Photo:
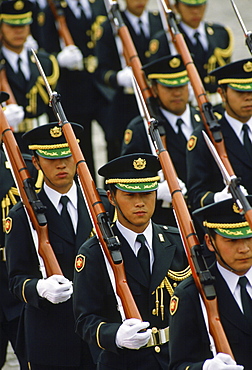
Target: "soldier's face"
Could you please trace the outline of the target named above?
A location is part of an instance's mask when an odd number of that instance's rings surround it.
[[[232,117],[238,120],[243,123],[245,123],[251,118],[252,114],[252,92],[242,92],[234,90],[228,86],[226,91],[218,87],[218,91],[221,95],[223,101],[225,105],[225,108],[228,114]]]
[[[243,275],[249,270],[252,265],[252,238],[238,239],[232,239],[226,238],[216,233],[215,240],[212,241],[223,259],[228,266],[236,271],[234,272],[238,275]],[[205,239],[209,250],[214,252],[214,249],[211,243],[209,235],[206,235]],[[227,268],[218,255],[216,256],[217,261],[225,268]]]
[[[111,203],[117,208],[117,216],[119,221],[122,225],[135,232],[140,233],[144,231],[148,225],[153,214],[155,209],[156,197],[156,191],[139,193],[131,193],[122,191],[117,189],[115,195],[108,191],[108,198]]]
[[[141,16],[147,4],[148,0],[126,0],[127,8],[131,13],[139,17],[140,16]]]
[[[189,26],[194,29],[198,28],[198,27],[204,16],[206,8],[206,4],[194,6],[187,5],[179,2],[176,6],[176,8],[181,17],[181,21],[182,21]]]
[[[62,194],[67,193],[70,189],[73,183],[74,176],[76,171],[76,166],[72,156],[65,158],[51,159],[47,159],[39,156],[38,158],[33,157],[33,164],[37,170],[41,169],[43,173],[45,182],[49,187],[58,192]]]
[[[3,23],[2,23],[0,28],[1,32],[1,40],[3,45],[7,48],[13,51],[17,52],[21,51],[26,40],[30,32],[30,26],[28,25],[18,26],[14,26]]]
[[[163,108],[167,110],[176,115],[180,115],[183,114],[186,108],[186,105],[188,101],[189,94],[188,89],[188,85],[181,86],[177,87],[167,87],[157,83],[157,84],[153,86],[153,92],[154,96],[158,98],[160,103]]]

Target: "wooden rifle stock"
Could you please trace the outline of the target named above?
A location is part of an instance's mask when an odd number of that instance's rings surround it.
[[[235,176],[236,178],[234,171],[228,158],[220,126],[213,112],[211,103],[208,101],[207,96],[198,72],[187,46],[183,36],[177,26],[174,14],[172,11],[166,11],[168,18],[169,29],[175,46],[178,52],[181,56],[187,71],[200,111],[205,129],[216,149],[220,158],[230,177]],[[245,205],[242,204],[245,217],[249,224],[252,230],[252,209],[245,198]]]
[[[37,233],[38,237],[38,253],[43,259],[47,275],[48,276],[55,274],[62,275],[62,273],[49,241],[46,219],[44,215],[44,207],[37,197],[32,183],[32,179],[29,173],[18,146],[11,129],[4,115],[2,108],[0,108],[0,130],[2,138],[13,172],[21,199],[26,209],[33,226]],[[34,208],[38,211],[36,215]]]
[[[64,11],[59,0],[48,0],[49,5],[52,12],[56,21],[58,22],[58,31],[61,38],[63,39],[66,46],[71,45],[75,45],[75,44],[72,37],[67,25],[64,13]]]
[[[8,82],[7,76],[6,75],[6,71],[4,66],[0,67],[0,81],[1,91],[8,93],[9,97],[7,101],[6,100],[6,104],[17,104],[15,97]]]

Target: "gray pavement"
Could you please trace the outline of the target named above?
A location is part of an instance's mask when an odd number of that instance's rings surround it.
[[[206,20],[217,23],[220,23],[230,27],[234,35],[234,48],[233,61],[245,58],[252,56],[251,55],[245,43],[245,39],[243,31],[235,14],[230,0],[208,0],[208,6],[206,16]],[[103,133],[98,124],[94,121],[93,126],[93,140],[95,144],[95,160],[96,168],[98,168],[106,162],[106,147]],[[235,0],[236,5],[239,10],[247,31],[252,31],[252,19],[251,15],[252,9],[252,4],[251,0]],[[8,352],[7,361],[2,370],[18,370],[19,368],[17,361],[10,346]],[[150,0],[149,7],[151,9],[157,9],[156,0]],[[97,186],[103,187],[102,179],[98,176],[97,182]]]

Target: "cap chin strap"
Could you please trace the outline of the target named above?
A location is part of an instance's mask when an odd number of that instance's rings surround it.
[[[115,204],[116,209],[117,209],[123,218],[129,223],[134,226],[136,226],[136,225],[126,218],[126,217],[123,213],[121,209],[114,196],[113,190],[112,192],[111,190],[111,195],[112,199]]]
[[[213,241],[211,236],[210,235],[210,240],[211,244],[214,249],[215,252],[219,257],[222,262],[226,267],[226,268],[232,272],[239,272],[239,271],[232,268],[227,264],[221,255],[217,247]]]

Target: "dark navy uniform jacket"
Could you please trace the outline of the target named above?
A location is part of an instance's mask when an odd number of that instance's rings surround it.
[[[30,78],[26,85],[18,77],[1,51],[0,56],[0,62],[5,65],[8,82],[17,102],[17,104],[23,106],[25,114],[25,118],[35,118],[45,113],[47,113],[50,117],[54,118],[52,110],[49,106],[49,97],[46,89],[41,79],[40,73],[36,65],[31,51],[27,51],[29,60]],[[54,90],[59,77],[59,68],[55,57],[39,50],[37,56],[41,64],[52,90]]]
[[[36,284],[42,277],[39,267],[38,260],[27,219],[22,205],[20,203],[12,208],[9,215],[12,219],[12,227],[6,238],[8,272],[10,281],[10,288],[13,294],[26,304],[22,318],[23,325],[20,332],[20,341],[27,353],[27,358],[30,362],[43,365],[60,366],[79,366],[83,352],[87,351],[87,345],[74,333],[74,320],[72,306],[72,298],[63,303],[53,304],[39,296],[36,289]],[[64,276],[73,281],[74,260],[79,247],[89,237],[92,226],[81,191],[78,186],[78,225],[75,242],[67,232],[67,228],[62,221],[61,217],[42,189],[39,195],[40,200],[47,207],[46,214],[48,225],[49,239]]]
[[[214,69],[223,65],[230,63],[231,55],[233,51],[233,37],[230,30],[222,25],[208,22],[205,22],[205,29],[209,46],[207,51],[205,53],[205,60],[197,60],[197,47],[193,44],[180,24],[178,26],[180,31],[183,35],[189,50],[193,57],[196,66],[202,81],[206,90],[211,93],[216,91],[216,85],[210,83],[209,77],[206,75]],[[166,36],[163,30],[154,36],[150,43],[149,49],[151,54],[150,60],[155,60],[166,55],[170,55],[170,50]]]
[[[167,120],[163,115],[160,110],[158,110],[159,114],[158,121],[162,124],[165,131],[166,139],[166,145],[170,156],[179,178],[186,183],[187,178],[186,163],[186,148],[183,143],[181,144],[177,135]],[[151,149],[142,117],[138,116],[130,122],[130,123],[127,127],[121,153],[122,155],[127,154],[134,153],[138,151],[147,153],[151,153]],[[199,113],[196,109],[191,107],[190,109],[191,113],[191,125],[194,130],[201,121]]]
[[[190,277],[181,283],[175,290],[174,294],[178,299],[177,311],[170,317],[170,357],[171,361],[169,370],[184,370],[188,367],[191,370],[201,370],[203,362],[207,359],[212,358],[213,354],[210,350],[210,343],[202,312],[199,298],[199,294],[192,278]],[[251,364],[252,328],[240,309],[224,279],[215,265],[210,270],[215,277],[215,285],[221,322],[237,364],[243,365],[245,370],[251,370]]]
[[[214,193],[217,192],[222,191],[225,185],[224,185],[221,173],[206,144],[202,134],[203,126],[197,127],[189,141],[187,153],[187,169],[188,177],[187,181],[189,202],[193,209],[201,207],[214,202]],[[252,162],[248,157],[246,150],[224,116],[219,122],[220,124],[228,157],[236,176],[241,178],[241,183],[247,190],[250,195],[252,191]]]
[[[76,330],[79,335],[95,347],[100,346],[103,350],[98,360],[99,369],[168,369],[168,343],[160,346],[145,348],[139,350],[119,349],[115,343],[116,332],[121,324],[121,317],[118,311],[116,299],[110,282],[102,252],[96,238],[92,238],[81,246],[78,255],[85,257],[85,264],[81,271],[75,271],[74,284],[74,311],[76,319]],[[165,328],[169,323],[169,315],[168,311],[170,296],[163,281],[168,281],[172,289],[178,282],[169,277],[168,270],[176,272],[186,269],[184,275],[190,273],[179,234],[176,228],[153,224],[153,247],[155,259],[150,283],[147,282],[145,277],[141,270],[138,260],[131,248],[118,229],[114,227],[114,234],[118,236],[121,244],[121,248],[128,284],[143,320],[150,322],[150,327]],[[157,316],[155,303],[158,294],[159,304],[163,293],[164,315],[163,321],[160,315],[160,308]]]

